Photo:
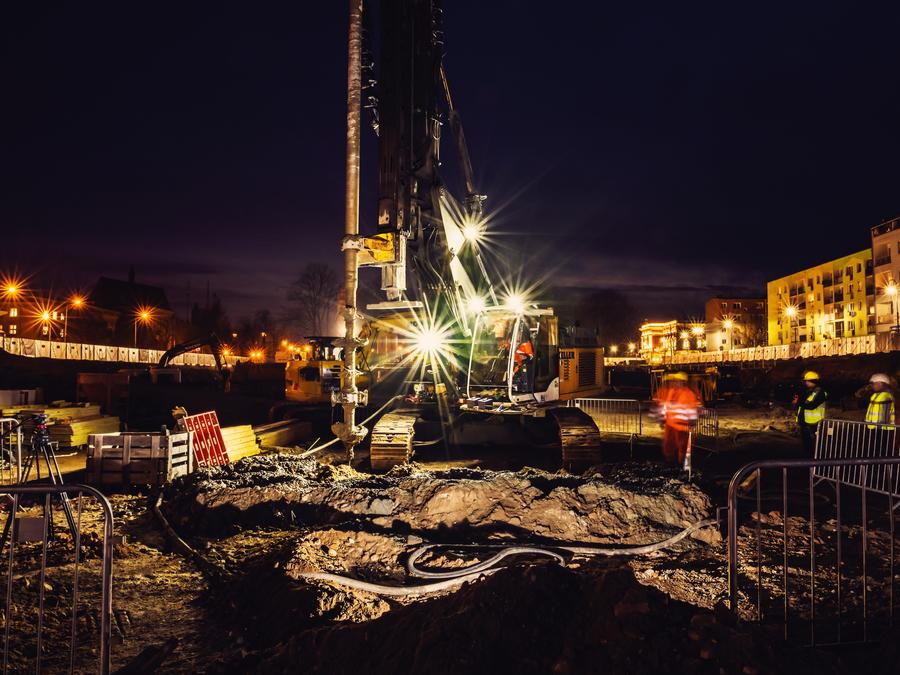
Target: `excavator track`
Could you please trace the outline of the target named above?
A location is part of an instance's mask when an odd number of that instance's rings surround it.
[[[414,426],[419,413],[416,409],[410,410],[396,410],[383,415],[375,425],[371,433],[370,448],[370,461],[372,469],[377,471],[386,470],[396,465],[410,462],[413,452]]]
[[[568,468],[575,466],[598,463],[601,459],[601,439],[600,432],[593,418],[579,408],[561,407],[548,411],[549,415],[553,417],[558,425],[562,456],[563,467]]]

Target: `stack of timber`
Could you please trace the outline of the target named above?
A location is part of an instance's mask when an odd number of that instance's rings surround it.
[[[48,418],[48,430],[51,442],[57,442],[61,448],[79,447],[86,445],[91,434],[117,433],[121,425],[118,417],[100,415],[100,404],[80,404],[58,401],[48,405],[29,405],[8,407],[2,410],[2,417],[15,417],[21,420],[24,437],[29,438],[34,427],[31,417],[38,414],[46,414]]]
[[[252,426],[247,425],[234,426],[221,428],[222,436],[229,459],[232,463],[242,458],[259,454],[260,450],[257,442],[257,438]]]
[[[160,485],[177,477],[190,473],[193,467],[193,457],[189,432],[168,434],[154,433],[121,433],[91,435],[88,442],[86,476],[88,483],[100,486]]]
[[[261,448],[279,448],[284,447],[288,448],[296,446],[299,442],[308,440],[311,436],[312,426],[308,421],[290,419],[257,426],[253,428]]]
[[[105,434],[118,432],[120,428],[120,421],[118,417],[98,415],[91,417],[54,422],[48,429],[51,441],[57,442],[61,448],[68,448],[84,446],[89,442],[89,436],[96,434]]]

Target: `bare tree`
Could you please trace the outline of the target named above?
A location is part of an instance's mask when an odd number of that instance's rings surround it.
[[[341,292],[341,281],[336,272],[329,266],[321,263],[308,263],[298,278],[289,286],[287,297],[292,319],[306,335],[324,335],[329,331],[337,308],[337,302]]]

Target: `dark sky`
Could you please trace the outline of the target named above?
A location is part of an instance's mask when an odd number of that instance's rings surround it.
[[[866,247],[869,226],[900,213],[900,60],[897,2],[865,8],[846,2],[712,3],[571,3],[446,0],[446,66],[463,119],[481,187],[488,194],[504,244],[529,253],[527,275],[549,274],[554,283],[627,288],[644,314],[700,314],[702,299],[717,292],[762,293],[764,280]],[[233,315],[282,306],[286,284],[307,261],[323,260],[339,265],[338,245],[342,232],[346,1],[273,3],[68,3],[18,3],[3,10],[0,184],[0,270],[36,273],[58,288],[88,283],[100,273],[123,277],[133,263],[140,281],[166,283],[174,305],[202,297],[207,281]],[[368,140],[362,228],[373,230],[374,186]]]

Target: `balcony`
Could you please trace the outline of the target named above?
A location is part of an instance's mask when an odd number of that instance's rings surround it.
[[[892,261],[892,257],[889,253],[888,255],[882,256],[875,259],[875,266],[878,267],[888,265],[890,265]]]

